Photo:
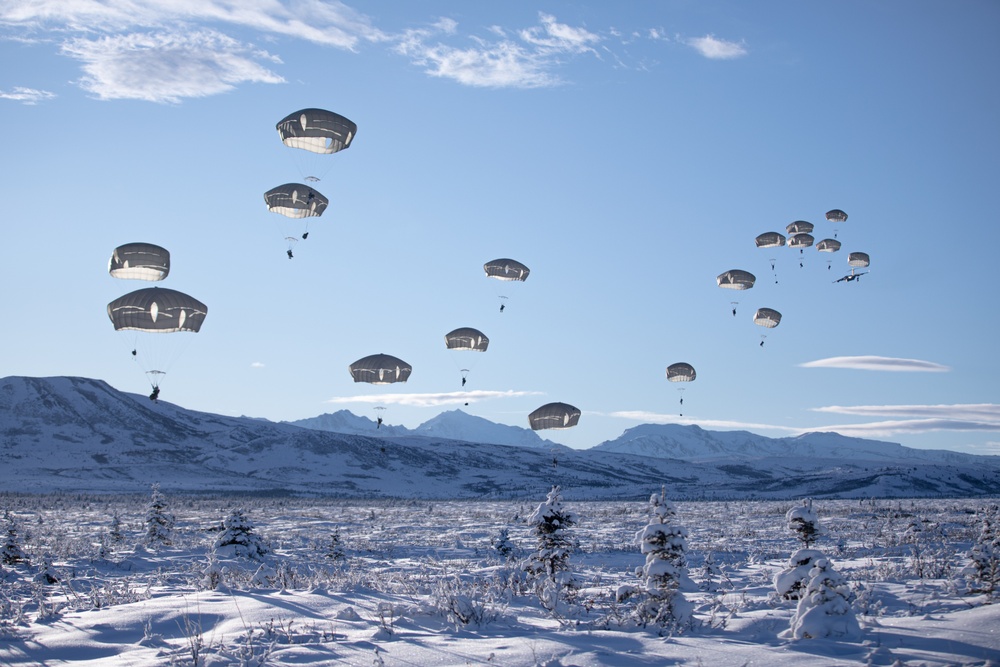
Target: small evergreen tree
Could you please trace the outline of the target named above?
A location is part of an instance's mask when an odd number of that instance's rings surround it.
[[[817,513],[813,510],[811,498],[805,500],[802,505],[791,508],[786,514],[786,519],[788,527],[803,544],[804,548],[809,548],[822,533]]]
[[[4,510],[5,530],[4,541],[0,551],[0,561],[5,564],[10,565],[27,562],[27,558],[22,550],[19,532],[19,527],[15,518],[11,515],[9,511]]]
[[[982,508],[979,513],[980,525],[980,532],[970,552],[970,562],[971,578],[973,585],[971,592],[976,593],[982,593],[992,596],[1000,591],[1000,510],[996,505]]]
[[[509,537],[509,529],[506,527],[500,527],[496,536],[491,539],[491,545],[494,551],[499,555],[501,559],[508,560],[513,556],[514,546]]]
[[[331,536],[326,551],[326,556],[335,561],[342,561],[347,560],[339,530],[335,530]]]
[[[214,547],[216,555],[227,554],[252,560],[259,560],[268,553],[269,549],[260,536],[255,533],[253,523],[246,517],[243,508],[237,508],[232,510],[223,522],[223,530],[215,542]]]
[[[145,517],[146,532],[145,540],[148,545],[155,547],[159,545],[165,546],[172,544],[172,532],[174,524],[174,517],[168,510],[165,499],[160,491],[159,484],[153,484],[150,502],[147,506]]]
[[[786,599],[794,600],[799,599],[801,592],[808,580],[809,574],[817,560],[826,556],[822,552],[810,547],[822,533],[817,514],[813,508],[811,499],[806,499],[802,505],[791,508],[786,514],[786,524],[803,546],[791,554],[784,570],[774,575],[773,582],[776,592]]]
[[[109,528],[108,536],[110,543],[116,545],[124,543],[124,535],[122,531],[121,521],[117,513],[115,513],[112,518]]]
[[[577,522],[577,516],[563,506],[560,486],[553,486],[547,497],[526,520],[536,538],[536,551],[530,555],[522,567],[535,587],[542,603],[549,611],[554,611],[562,594],[575,587],[575,578],[570,570],[568,561],[574,546],[570,530]]]
[[[862,633],[851,604],[855,596],[843,575],[836,570],[827,558],[820,558],[815,563],[809,574],[809,579],[792,618],[789,631],[792,638],[796,639],[819,638],[858,639]]]
[[[54,571],[51,555],[46,552],[42,557],[42,562],[33,580],[36,583],[47,585],[58,583],[59,580]]]
[[[649,624],[677,631],[689,626],[691,622],[692,608],[680,590],[681,584],[687,580],[687,529],[675,523],[676,512],[672,504],[665,497],[665,489],[658,495],[654,493],[650,498],[650,523],[636,534],[636,540],[646,558],[645,566],[636,570],[643,583],[640,589],[641,598],[636,610],[638,622],[644,627]]]

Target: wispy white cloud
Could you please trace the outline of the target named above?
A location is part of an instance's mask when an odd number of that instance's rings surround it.
[[[19,101],[27,105],[33,105],[39,102],[55,98],[56,94],[46,91],[23,87],[14,87],[11,91],[0,90],[0,99],[6,99],[15,101]]]
[[[712,35],[707,35],[702,37],[682,39],[682,41],[696,50],[704,57],[715,60],[728,60],[742,57],[748,54],[745,44],[719,39]]]
[[[264,363],[255,361],[250,364],[251,368],[264,368],[265,364]]]
[[[204,30],[185,33],[133,33],[125,35],[107,36],[96,39],[77,38],[63,44],[63,52],[83,62],[85,75],[80,82],[83,88],[102,99],[136,99],[157,102],[178,102],[184,98],[202,97],[228,91],[240,83],[253,82],[274,83],[283,82],[283,78],[257,63],[254,59],[269,59],[268,55],[216,31]]]
[[[900,435],[917,435],[926,433],[947,431],[960,432],[1000,432],[1000,404],[958,404],[951,405],[828,406],[812,409],[816,412],[883,418],[877,421],[806,426],[794,426],[749,422],[703,419],[643,411],[626,411],[610,412],[609,416],[633,420],[640,423],[672,423],[698,426],[709,429],[736,430],[748,430],[756,432],[777,432],[795,435],[811,432],[835,432],[847,436],[869,438],[884,438]],[[884,419],[888,417],[903,417],[904,419]]]
[[[457,21],[444,17],[427,26],[389,34],[374,26],[371,17],[337,0],[8,0],[0,4],[0,37],[20,40],[37,33],[59,42],[63,54],[81,61],[85,74],[78,83],[102,99],[135,99],[164,102],[217,94],[244,83],[281,83],[285,79],[276,72],[279,59],[232,35],[234,30],[255,30],[255,39],[276,41],[276,37],[357,52],[363,44],[384,44],[431,75],[475,87],[531,89],[562,84],[558,71],[574,58],[585,56],[611,61],[613,67],[627,67],[624,57],[612,49],[642,39],[652,42],[669,42],[661,28],[623,31],[611,27],[602,32],[558,20],[553,14],[539,13],[536,25],[510,29],[495,25],[485,26],[479,34],[461,34]],[[710,36],[678,41],[691,45],[707,57],[726,59],[747,54],[744,45]]]
[[[868,356],[848,356],[834,357],[802,363],[799,367],[814,368],[844,368],[848,369],[905,372],[950,372],[950,367],[923,360],[874,356]]]
[[[513,398],[540,394],[542,392],[520,391],[497,391],[475,390],[477,391],[412,394],[383,394],[337,397],[329,399],[324,402],[335,404],[347,404],[354,403],[402,405],[412,407],[436,407],[448,405],[462,404],[480,400]]]

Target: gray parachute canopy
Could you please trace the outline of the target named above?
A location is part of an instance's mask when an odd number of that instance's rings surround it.
[[[692,365],[684,362],[678,362],[667,367],[666,374],[668,381],[673,382],[689,382],[696,380],[696,372]]]
[[[171,289],[153,287],[138,290],[122,296],[108,304],[107,311],[116,331],[133,330],[160,333],[166,333],[183,331],[198,332],[207,316],[207,306],[191,296]]]
[[[774,328],[780,323],[782,315],[779,312],[770,308],[759,308],[756,312],[753,320],[755,324],[768,328]]]
[[[840,250],[842,245],[838,240],[832,239],[824,239],[816,244],[816,249],[821,252],[836,252]]]
[[[807,221],[799,220],[800,221],[795,221],[786,226],[786,232],[790,235],[801,233],[805,233],[807,234],[812,232],[814,228],[813,224]]]
[[[554,402],[542,406],[530,413],[528,418],[530,426],[533,430],[570,428],[578,424],[581,413],[579,409],[566,403]]]
[[[412,371],[411,366],[400,359],[390,355],[382,354],[377,354],[365,357],[356,361],[349,366],[349,371],[355,382],[365,382],[373,384],[387,384],[399,382],[406,382]]]
[[[857,267],[862,268],[870,266],[870,258],[868,254],[863,252],[850,252],[848,259],[848,264],[853,267]]]
[[[831,222],[837,223],[841,223],[846,221],[848,217],[847,213],[842,210],[838,209],[832,209],[826,213],[826,219]]]
[[[269,211],[295,219],[321,216],[328,206],[329,202],[328,198],[309,186],[298,183],[287,183],[267,191],[264,195],[265,202]]]
[[[752,273],[744,270],[733,269],[725,272],[717,276],[717,283],[719,287],[727,289],[742,290],[746,290],[752,288],[756,279]]]
[[[761,248],[783,247],[786,242],[786,237],[778,232],[767,232],[757,236],[755,240],[756,247]]]
[[[131,279],[151,281],[163,280],[169,274],[170,264],[170,256],[167,250],[157,245],[146,243],[130,243],[119,246],[115,249],[109,261],[109,272],[112,277],[123,279]]]
[[[357,124],[334,112],[315,108],[309,108],[293,112],[277,123],[276,127],[283,143],[287,146],[321,154],[332,154],[348,148],[357,132]]]
[[[489,339],[480,331],[476,329],[468,327],[460,327],[444,335],[447,348],[451,350],[461,350],[486,351],[489,344]]]
[[[487,276],[500,280],[507,281],[526,281],[530,271],[525,265],[512,259],[504,258],[500,258],[488,262],[484,264],[484,269]]]
[[[811,234],[802,232],[794,234],[788,238],[787,245],[794,248],[803,248],[812,246],[814,242],[814,238]]]

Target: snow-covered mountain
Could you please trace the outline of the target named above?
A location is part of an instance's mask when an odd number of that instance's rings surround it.
[[[980,456],[944,450],[924,450],[904,447],[900,444],[848,437],[832,432],[815,432],[787,438],[771,438],[746,431],[715,432],[705,430],[695,425],[645,424],[626,430],[619,438],[596,445],[593,449],[661,458],[672,458],[695,462],[760,460],[773,458],[787,460],[793,458],[832,459],[848,462],[866,461],[899,464],[914,462],[974,465],[978,462],[991,461],[993,465],[1000,465],[1000,456]]]
[[[287,422],[297,426],[336,433],[384,437],[396,437],[408,435],[425,436],[473,443],[498,444],[538,448],[563,448],[563,446],[541,438],[531,429],[499,424],[477,416],[470,415],[459,409],[444,412],[412,429],[384,424],[377,430],[374,420],[357,416],[346,409],[316,417]]]
[[[1000,465],[996,458],[946,453],[954,457],[927,459],[922,451],[825,434],[810,434],[785,445],[753,434],[719,434],[682,426],[671,437],[688,448],[655,449],[636,435],[668,427],[638,427],[623,434],[624,442],[583,450],[473,443],[432,434],[441,424],[430,419],[424,434],[413,432],[389,437],[331,432],[243,417],[229,417],[194,411],[115,390],[103,381],[76,377],[0,378],[0,491],[27,493],[57,492],[148,493],[150,483],[159,483],[165,491],[200,493],[265,493],[359,497],[462,498],[540,498],[556,483],[568,499],[644,499],[665,484],[673,499],[843,497],[974,496],[1000,493]],[[468,415],[448,413],[441,420],[450,434],[464,428],[487,434],[493,430]],[[630,445],[640,453],[613,451]],[[688,460],[663,457],[683,453]]]

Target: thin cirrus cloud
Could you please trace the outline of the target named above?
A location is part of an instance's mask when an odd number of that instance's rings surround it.
[[[799,367],[812,368],[839,368],[861,370],[900,372],[950,372],[950,367],[927,361],[912,359],[875,356],[868,356],[846,356],[834,357],[802,363]]]
[[[489,26],[479,34],[463,34],[457,22],[446,17],[422,27],[389,34],[374,26],[371,18],[341,2],[311,0],[295,3],[266,0],[206,0],[183,4],[172,0],[136,0],[120,3],[105,3],[88,0],[10,0],[0,5],[0,38],[56,40],[61,53],[82,63],[84,74],[76,83],[100,99],[133,99],[170,103],[222,93],[242,84],[282,84],[281,58],[229,33],[233,30],[253,30],[262,41],[280,37],[355,52],[366,44],[383,45],[423,69],[428,76],[450,79],[465,86],[526,89],[554,86],[563,83],[557,72],[573,57],[590,56],[598,60],[609,59],[616,68],[625,65],[622,58],[613,48],[643,36],[651,42],[664,42],[661,30],[632,31],[625,41],[620,31],[610,28],[603,33],[561,22],[551,14],[539,13],[537,25],[517,29]],[[677,40],[711,59],[733,59],[747,54],[745,45],[709,36]],[[16,97],[17,90],[0,97],[34,104],[48,98],[42,95]]]
[[[15,87],[10,90],[0,90],[0,99],[7,99],[21,102],[27,105],[33,105],[46,100],[54,99],[56,95],[48,91],[22,87]]]
[[[408,394],[401,393],[351,396],[347,397],[335,397],[327,400],[326,403],[337,404],[362,403],[369,404],[386,404],[401,405],[411,407],[436,407],[449,405],[462,404],[472,401],[492,399],[511,398],[540,394],[542,392],[518,391],[492,391],[478,390],[466,392],[456,392]]]

